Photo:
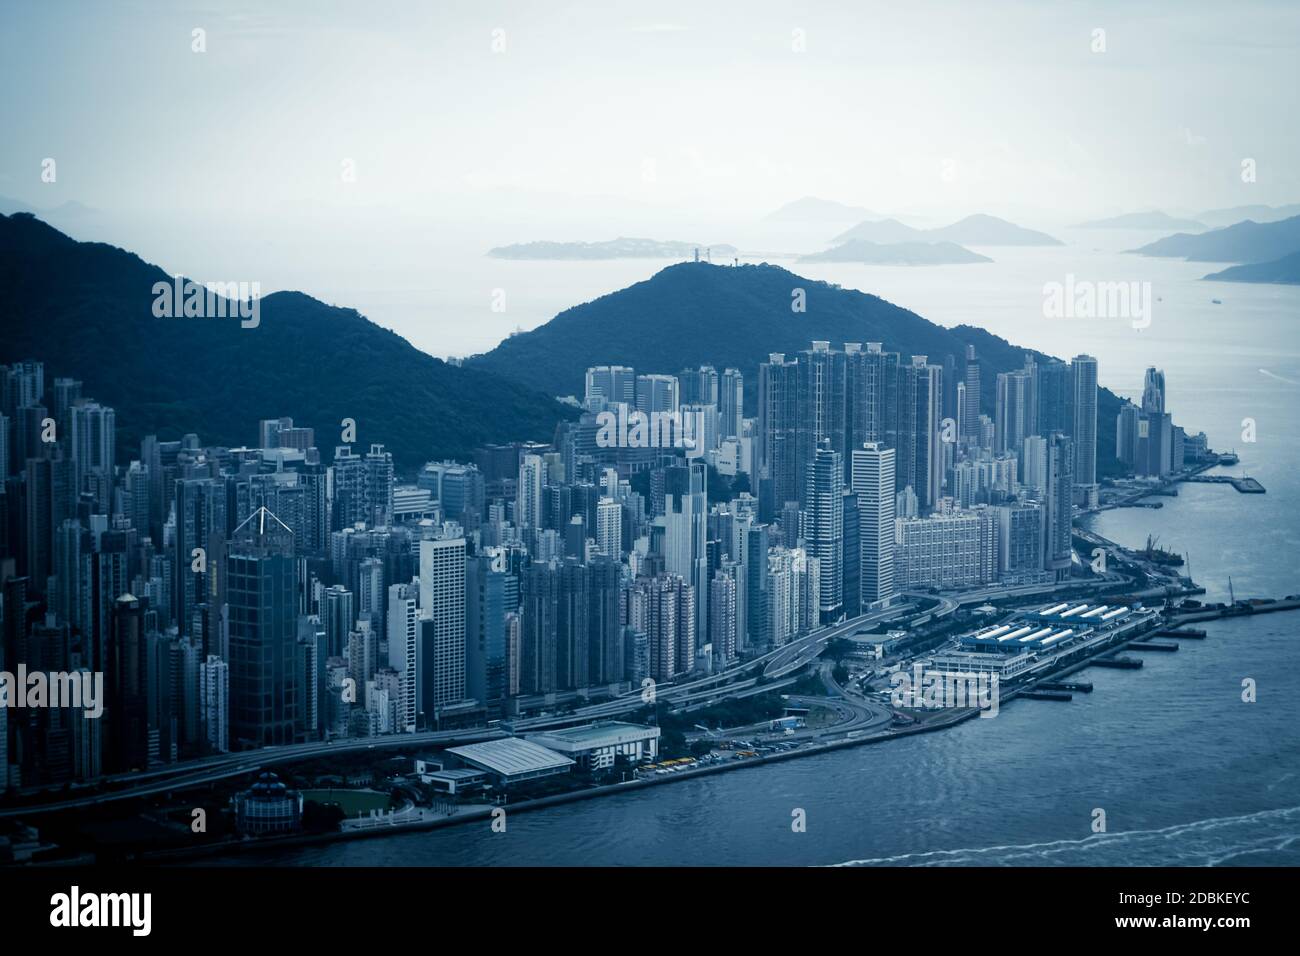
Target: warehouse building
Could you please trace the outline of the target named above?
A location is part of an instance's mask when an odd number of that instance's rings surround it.
[[[572,759],[540,745],[524,739],[510,737],[450,748],[445,751],[463,765],[483,771],[496,786],[507,787],[528,781],[570,772],[575,763]]]
[[[656,726],[644,726],[615,721],[603,721],[588,725],[528,735],[530,741],[568,757],[586,770],[600,770],[612,768],[620,761],[634,765],[657,760],[660,728]]]

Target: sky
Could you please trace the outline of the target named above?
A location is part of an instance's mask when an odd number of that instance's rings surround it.
[[[388,289],[437,246],[483,249],[513,241],[637,236],[727,242],[783,204],[810,194],[931,225],[980,211],[1041,227],[1156,207],[1183,216],[1214,207],[1300,201],[1300,5],[1293,2],[919,2],[915,3],[485,2],[186,2],[5,0],[0,8],[0,196],[44,210],[72,201],[96,210],[69,231],[131,248],[166,268],[201,275],[226,267],[246,276],[264,243],[274,242],[283,280],[340,290],[340,279]],[[366,273],[356,264],[358,243],[372,260]],[[55,181],[41,179],[46,159],[55,160]],[[1254,181],[1241,178],[1246,160],[1254,163]]]
[[[756,214],[809,193],[886,211],[1049,206],[1087,214],[1138,208],[1294,201],[1300,193],[1297,57],[1300,7],[1293,3],[887,3],[723,4],[677,3],[115,3],[8,0],[0,40],[1,109],[0,192],[31,203],[74,199],[99,209],[265,211],[287,203],[392,206],[470,213],[512,200],[543,210],[583,202]],[[1258,179],[1248,191],[1238,177],[1242,158],[1257,160]],[[58,160],[58,183],[40,183],[40,161]],[[192,30],[206,30],[206,53],[193,52]],[[342,182],[342,163],[352,159],[356,182]],[[1105,51],[1094,52],[1094,30],[1104,30]]]

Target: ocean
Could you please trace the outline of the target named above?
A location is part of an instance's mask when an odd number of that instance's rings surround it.
[[[970,720],[950,730],[511,816],[504,834],[478,823],[436,831],[233,857],[212,862],[332,865],[1175,865],[1300,864],[1300,613],[1208,622],[1208,640],[1184,642],[1178,654],[1145,654],[1141,671],[1089,669],[1082,676],[1096,688],[1065,703],[1015,700],[991,720]],[[1146,259],[1123,253],[1156,235],[1081,231],[1065,232],[1067,247],[978,250],[997,260],[991,264],[917,268],[798,264],[772,257],[800,274],[870,291],[946,326],[969,324],[1065,359],[1082,352],[1098,357],[1100,383],[1130,397],[1140,394],[1144,367],[1155,364],[1166,372],[1168,410],[1189,432],[1206,431],[1212,447],[1242,456],[1233,472],[1258,477],[1268,493],[1244,496],[1226,485],[1185,485],[1158,510],[1124,509],[1091,517],[1088,526],[1125,545],[1141,545],[1149,534],[1189,559],[1191,572],[1213,601],[1227,598],[1230,576],[1236,597],[1300,594],[1300,415],[1300,288],[1199,281],[1222,265]],[[489,263],[470,269],[473,285],[496,283],[524,307],[501,318],[530,328],[555,311],[650,275],[665,263]],[[1154,299],[1148,327],[1124,319],[1047,319],[1043,312],[1043,285],[1077,280],[1149,282]],[[468,289],[405,291],[432,319],[473,298]],[[415,314],[394,306],[389,324],[429,351],[438,350]],[[494,326],[476,329],[487,349],[504,332]],[[1246,678],[1256,681],[1257,701],[1241,700]],[[790,827],[796,809],[806,812],[805,832]],[[1098,810],[1104,812],[1105,833],[1092,832]]]

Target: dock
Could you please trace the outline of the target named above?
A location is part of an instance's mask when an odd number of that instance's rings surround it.
[[[1089,682],[1053,681],[1041,681],[1036,685],[1038,689],[1046,691],[1078,692],[1085,693],[1091,693],[1093,689],[1093,684]]]
[[[1155,636],[1161,636],[1178,638],[1183,639],[1195,639],[1202,640],[1207,638],[1207,631],[1201,629],[1187,628],[1165,628],[1155,632]]]
[[[1246,494],[1263,494],[1266,490],[1258,480],[1249,476],[1205,475],[1194,475],[1183,478],[1184,482],[1198,483],[1231,484],[1238,492]]]
[[[1176,643],[1159,641],[1134,641],[1127,646],[1133,650],[1147,651],[1174,652],[1178,651],[1180,646]]]
[[[1143,663],[1141,659],[1124,656],[1103,656],[1092,659],[1091,664],[1098,666],[1120,669],[1137,669],[1142,667]]]
[[[1054,690],[1028,690],[1019,695],[1025,699],[1036,700],[1063,701],[1068,701],[1072,700],[1072,695],[1066,692]]]

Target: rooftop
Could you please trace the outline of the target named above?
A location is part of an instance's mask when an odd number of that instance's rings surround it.
[[[574,761],[540,745],[523,739],[510,737],[450,748],[446,751],[476,766],[506,777],[572,767]]]

